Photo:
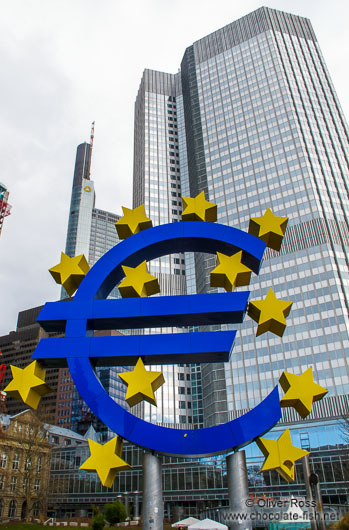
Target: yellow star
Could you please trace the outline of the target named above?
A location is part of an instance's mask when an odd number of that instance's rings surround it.
[[[248,309],[248,315],[258,323],[257,336],[269,331],[281,337],[285,331],[286,325],[285,317],[289,315],[293,302],[284,300],[277,299],[272,289],[269,290],[266,297],[264,300],[256,301],[258,300],[250,301]]]
[[[90,439],[88,439],[91,456],[80,466],[80,469],[90,471],[97,472],[103,486],[111,488],[115,479],[116,475],[118,471],[132,469],[132,467],[125,462],[121,457],[123,443],[117,436],[112,439],[103,445],[96,442]]]
[[[10,365],[13,378],[4,390],[6,392],[15,399],[22,399],[22,401],[33,409],[37,409],[41,397],[53,391],[45,382],[46,371],[37,361],[33,361],[30,365],[23,369]]]
[[[294,480],[294,462],[309,454],[309,452],[294,446],[293,446],[289,429],[287,428],[281,435],[278,440],[272,440],[263,438],[259,438],[255,441],[265,457],[265,459],[261,471],[275,470],[283,477],[285,481],[290,482]]]
[[[250,218],[249,229],[249,233],[263,240],[267,246],[275,250],[279,251],[281,247],[282,242],[286,229],[288,221],[288,217],[275,216],[271,210],[268,207],[263,217]]]
[[[242,255],[242,250],[230,256],[225,255],[217,251],[218,264],[215,269],[212,270],[211,275],[211,287],[223,287],[227,291],[232,291],[235,287],[240,286],[249,285],[251,274],[251,269],[241,263]]]
[[[204,191],[203,191],[194,198],[186,197],[182,197],[184,211],[183,209],[182,220],[185,221],[200,221],[215,222],[217,219],[217,205],[213,203],[206,200]]]
[[[118,287],[121,295],[123,298],[134,297],[146,297],[160,292],[160,288],[158,280],[156,277],[151,275],[148,271],[146,261],[141,263],[141,264],[134,268],[125,266],[121,266],[126,276],[121,282]]]
[[[144,204],[143,204],[133,209],[122,207],[124,216],[120,220],[115,223],[116,230],[120,239],[125,239],[134,234],[149,228],[152,227],[152,221],[146,215],[145,208]]]
[[[312,409],[313,402],[321,400],[328,392],[328,390],[314,382],[312,367],[310,367],[300,376],[286,372],[283,372],[279,381],[282,388],[285,394],[280,403],[282,407],[294,407],[299,414],[304,419],[309,415]]]
[[[61,262],[55,266],[49,269],[49,271],[54,279],[58,284],[62,285],[69,295],[71,297],[77,289],[88,272],[90,268],[84,255],[74,256],[76,257],[70,257],[63,252],[61,252]]]
[[[121,373],[117,374],[128,387],[125,399],[128,404],[132,407],[144,400],[156,406],[157,404],[154,393],[158,388],[164,384],[165,380],[162,372],[154,372],[146,370],[141,358],[139,358],[135,367],[132,372]]]

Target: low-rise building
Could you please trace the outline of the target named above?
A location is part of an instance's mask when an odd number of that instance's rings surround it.
[[[47,503],[48,487],[51,458],[51,448],[48,436],[48,430],[31,409],[12,416],[5,414],[0,414],[0,522],[9,519],[29,519],[47,514]]]

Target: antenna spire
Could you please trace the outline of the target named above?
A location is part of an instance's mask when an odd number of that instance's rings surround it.
[[[90,154],[89,161],[88,176],[90,179],[91,167],[92,154],[94,138],[94,133],[95,121],[93,121],[91,125],[90,142]]]

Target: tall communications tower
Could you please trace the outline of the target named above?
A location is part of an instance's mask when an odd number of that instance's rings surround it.
[[[8,202],[9,192],[5,186],[1,182],[0,185],[0,236],[4,222],[4,218],[10,215],[11,207],[11,206]]]

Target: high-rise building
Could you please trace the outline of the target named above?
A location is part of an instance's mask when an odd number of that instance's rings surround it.
[[[203,401],[205,424],[210,426],[256,405],[277,383],[281,370],[286,369],[299,373],[313,365],[316,381],[329,389],[329,396],[340,396],[349,393],[348,365],[346,359],[348,340],[348,141],[346,124],[316,38],[309,20],[266,8],[262,8],[200,40],[186,50],[181,68],[190,192],[194,194],[204,190],[209,198],[218,205],[218,221],[247,230],[250,217],[261,216],[268,206],[278,215],[286,215],[291,219],[280,254],[269,250],[265,258],[261,273],[252,283],[253,297],[263,297],[271,286],[279,297],[295,301],[283,340],[270,334],[254,338],[254,324],[246,321],[237,340],[231,362],[202,370]],[[201,292],[209,289],[209,273],[215,260],[210,256],[199,261],[196,269],[197,287]],[[211,399],[219,390],[221,399]]]
[[[43,306],[40,306],[19,312],[16,329],[8,334],[0,337],[0,352],[2,350],[1,363],[5,364],[6,368],[4,377],[0,384],[2,390],[6,387],[12,379],[10,364],[23,369],[31,362],[31,356],[35,349],[41,338],[52,336],[54,333],[46,333],[36,321],[36,320]],[[56,412],[58,396],[58,383],[60,370],[56,369],[52,369],[47,372],[46,382],[53,391],[42,398],[39,407],[39,414],[42,419],[54,424]],[[12,415],[17,414],[29,408],[23,401],[6,396],[6,406],[8,413]]]
[[[328,397],[318,404],[310,419],[301,423],[308,432],[307,445],[313,451],[326,445],[321,440],[348,408],[349,372],[347,357],[349,343],[348,304],[348,128],[313,29],[308,19],[264,7],[197,41],[185,51],[180,72],[174,75],[150,70],[144,70],[135,108],[134,206],[145,202],[147,213],[155,224],[180,221],[181,196],[195,196],[203,190],[207,199],[218,204],[218,221],[247,231],[250,217],[262,216],[268,206],[276,215],[289,216],[289,223],[280,253],[267,249],[260,275],[251,278],[251,298],[264,298],[271,286],[278,298],[294,300],[283,339],[269,333],[256,337],[255,323],[248,319],[240,326],[230,363],[183,367],[190,382],[192,420],[198,426],[211,426],[239,416],[259,403],[277,383],[283,369],[299,375],[312,365],[315,381],[329,389]],[[215,256],[185,254],[183,268],[187,293],[211,291],[209,275],[216,262]],[[151,271],[173,275],[173,257],[155,261]],[[260,484],[276,497],[286,488],[274,477]],[[283,422],[291,424],[298,420],[293,410],[286,410]],[[295,444],[305,447],[301,431],[295,430]],[[338,433],[330,437],[333,447],[340,447]],[[173,412],[181,400],[175,390]],[[344,486],[335,491],[336,495],[346,495]],[[258,452],[252,449],[250,456],[258,459]]]
[[[181,82],[179,74],[175,75],[146,70],[142,79],[135,105],[134,164],[133,187],[133,208],[145,203],[145,210],[155,225],[180,221],[182,209],[179,146],[179,134],[177,118],[177,96],[181,90]],[[166,383],[157,391],[157,407],[142,403],[144,419],[158,423],[193,425],[193,414],[191,394],[191,371],[189,367],[167,365],[154,368],[163,372]],[[149,271],[158,277],[162,295],[186,294],[185,261],[184,254],[172,254],[149,262]],[[162,328],[161,332],[169,332],[169,329]]]
[[[4,184],[0,183],[0,235],[2,234],[1,233],[5,217],[9,216],[10,215],[11,207],[8,203],[9,192]]]
[[[77,148],[74,172],[65,253],[71,257],[81,254],[85,255],[91,268],[98,259],[119,242],[115,224],[120,219],[119,215],[95,208],[96,197],[94,187],[94,183],[90,178],[90,173],[93,136],[91,134],[91,143],[81,143]],[[76,388],[72,391],[73,385],[68,369],[61,369],[60,374],[56,423],[65,427],[70,427],[78,432],[85,433],[91,422],[101,432],[107,428],[91,413],[89,408],[84,404]],[[98,372],[101,382],[113,399],[123,406],[128,407],[124,398],[127,390],[116,373],[126,370],[126,367],[114,368],[98,368]],[[109,296],[115,297],[119,296],[116,287]],[[62,287],[61,292],[61,298],[69,297]],[[113,330],[108,333],[115,333]]]

